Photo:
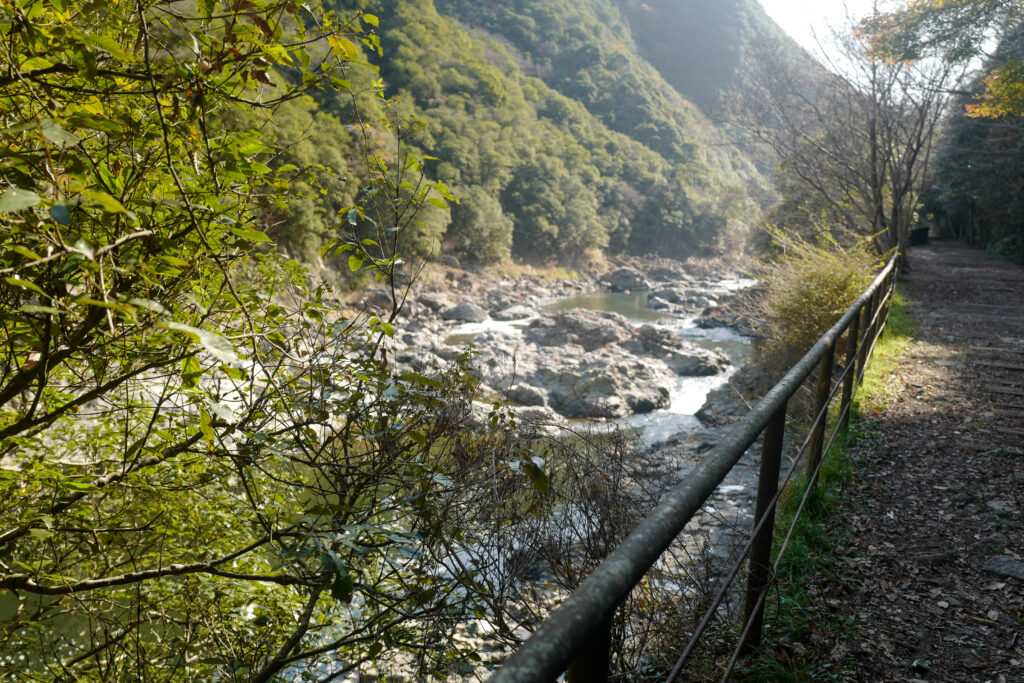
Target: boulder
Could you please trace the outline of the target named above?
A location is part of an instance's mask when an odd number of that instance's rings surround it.
[[[526,384],[520,383],[511,387],[506,393],[509,400],[520,406],[546,406],[548,401],[548,393],[544,389]]]
[[[691,279],[681,264],[664,264],[656,266],[647,269],[648,276],[653,279],[659,281],[668,281],[687,280]]]
[[[518,304],[491,313],[491,317],[496,320],[505,321],[525,319],[536,315],[536,310],[526,305]]]
[[[390,309],[393,305],[391,292],[383,288],[373,288],[363,291],[363,300],[364,302],[383,309]]]
[[[577,344],[590,351],[605,345],[630,339],[634,335],[633,328],[625,317],[617,313],[576,309],[540,317],[531,323],[524,332],[526,340],[540,346],[562,346]]]
[[[442,313],[442,317],[446,320],[453,320],[463,322],[482,322],[488,318],[488,312],[477,304],[470,302],[464,302],[456,306],[447,309]]]
[[[671,310],[675,305],[667,301],[656,296],[651,296],[648,300],[648,308],[652,310],[660,310],[658,311]]]
[[[613,291],[621,292],[626,291],[645,291],[650,289],[650,286],[642,274],[638,270],[628,267],[621,267],[602,276],[601,281]]]
[[[662,287],[651,293],[650,298],[661,299],[674,304],[680,304],[685,302],[687,295],[686,289],[682,287],[669,285]]]
[[[660,360],[641,359],[616,346],[607,346],[591,353],[572,353],[571,346],[568,354],[542,354],[538,356],[536,372],[526,380],[547,390],[549,404],[562,415],[572,418],[616,418],[635,413],[642,413],[669,406],[672,378],[670,369]]]
[[[430,292],[419,295],[418,300],[424,307],[434,311],[440,311],[447,308],[451,305],[448,299],[443,294],[435,292]]]
[[[704,404],[695,415],[705,427],[718,427],[729,424],[742,417],[750,411],[750,407],[732,384],[728,383],[709,392]]]
[[[473,341],[476,351],[472,362],[477,374],[485,381],[499,391],[506,392],[513,387],[522,385],[535,369],[534,359],[537,353],[536,347],[524,343],[520,340],[494,331],[488,331],[474,337]]]
[[[705,349],[693,343],[684,341],[672,331],[666,328],[646,324],[638,328],[635,339],[621,345],[635,353],[642,353],[663,360],[669,368],[677,374],[685,376],[705,376],[717,374],[727,369],[731,365],[728,358],[723,352]]]
[[[678,350],[671,350],[662,357],[667,366],[677,374],[684,376],[708,376],[718,374],[728,369],[730,365],[728,357],[720,351],[707,349],[688,343]]]

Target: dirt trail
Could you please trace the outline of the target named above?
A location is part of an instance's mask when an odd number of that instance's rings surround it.
[[[834,561],[810,588],[852,625],[842,634],[815,634],[816,645],[844,671],[843,681],[963,681],[1024,683],[1024,268],[964,248],[960,243],[941,241],[911,250],[912,271],[903,278],[912,316],[921,325],[917,336],[884,381],[885,399],[867,419],[869,435],[856,446],[857,479],[849,493],[851,502],[833,522],[838,541]]]

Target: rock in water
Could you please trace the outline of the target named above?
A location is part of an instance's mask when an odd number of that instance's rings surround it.
[[[447,320],[453,320],[465,322],[482,322],[488,318],[488,312],[478,305],[471,302],[465,302],[448,309],[443,312],[442,317]]]
[[[521,304],[517,304],[492,313],[491,317],[496,320],[503,321],[519,320],[531,317],[537,312],[532,308]]]
[[[527,341],[542,346],[565,346],[571,344],[577,344],[590,351],[611,343],[625,341],[631,338],[634,334],[633,328],[625,317],[616,313],[576,309],[560,312],[553,316],[544,316],[532,322],[523,333]]]
[[[648,412],[669,406],[672,375],[665,363],[656,359],[640,359],[617,346],[612,345],[588,353],[578,346],[562,349],[565,354],[542,354],[538,356],[536,370],[529,379],[530,383],[547,390],[549,404],[563,415],[574,418],[589,417],[616,418],[635,413]]]
[[[600,280],[605,284],[613,291],[619,292],[628,291],[645,291],[650,289],[650,286],[642,274],[634,268],[626,267],[621,267],[605,275]]]

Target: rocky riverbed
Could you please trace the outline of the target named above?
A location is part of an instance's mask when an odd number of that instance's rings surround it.
[[[403,306],[403,319],[391,352],[400,369],[419,371],[450,360],[471,343],[474,365],[482,381],[480,396],[506,398],[523,420],[555,427],[576,419],[619,420],[626,427],[651,425],[666,410],[679,414],[678,402],[687,401],[685,413],[692,416],[709,390],[722,384],[745,354],[747,328],[727,306],[735,294],[751,283],[735,273],[694,272],[681,264],[662,261],[645,270],[623,265],[599,277],[582,277],[572,280],[498,276],[451,267],[412,293]],[[390,293],[371,289],[363,294],[364,307],[386,307]],[[671,436],[674,425],[655,430],[661,439]]]

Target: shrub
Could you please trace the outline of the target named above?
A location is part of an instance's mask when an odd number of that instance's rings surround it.
[[[763,294],[754,301],[749,315],[759,338],[756,348],[757,361],[765,375],[779,376],[801,358],[820,336],[832,326],[870,283],[880,260],[874,252],[869,237],[844,248],[830,233],[822,232],[812,241],[780,228],[768,228],[775,257],[761,266],[757,274],[764,284]]]

